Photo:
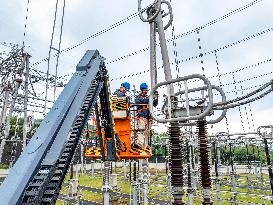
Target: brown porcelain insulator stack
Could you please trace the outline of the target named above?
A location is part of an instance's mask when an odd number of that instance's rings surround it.
[[[170,142],[169,156],[170,156],[169,164],[171,175],[172,194],[174,199],[175,200],[171,203],[174,205],[181,205],[186,203],[182,200],[183,196],[183,167],[182,163],[183,157],[181,147],[180,135],[181,135],[179,126],[178,122],[174,122],[172,123],[171,123],[169,128]]]
[[[211,184],[210,167],[209,162],[208,143],[207,134],[206,130],[206,126],[207,124],[205,119],[202,119],[197,121],[198,138],[199,144],[200,164],[200,169],[199,169],[201,177],[201,183],[203,188],[204,196],[203,205],[211,205],[213,204],[211,198]]]

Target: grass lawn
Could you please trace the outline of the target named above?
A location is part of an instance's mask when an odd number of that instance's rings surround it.
[[[271,204],[270,200],[266,199],[261,196],[255,196],[258,195],[264,195],[271,196],[271,190],[254,189],[248,188],[242,188],[238,187],[236,188],[237,194],[233,194],[233,186],[224,185],[229,181],[229,176],[222,176],[220,181],[224,184],[221,187],[221,195],[222,205],[235,204],[228,201],[234,200],[236,197],[239,202],[245,202],[259,204]],[[102,174],[99,169],[96,173],[95,177],[92,177],[89,173],[79,175],[79,186],[85,187],[96,188],[95,191],[85,190],[80,190],[81,198],[82,200],[91,201],[102,203],[103,201],[103,194],[96,191],[101,191],[103,179]],[[159,200],[166,201],[166,205],[170,198],[168,191],[167,183],[166,181],[165,170],[158,172],[156,176],[155,170],[150,170],[149,198]],[[130,203],[129,198],[130,194],[132,194],[132,188],[127,178],[126,181],[123,176],[121,168],[117,168],[112,171],[118,174],[118,188],[114,190],[111,196],[111,205],[125,205]],[[242,174],[237,176],[236,181],[237,185],[247,185],[251,184],[250,178],[253,179],[252,186],[257,186],[264,187],[265,184],[256,180],[256,176]],[[202,190],[196,190],[196,196],[194,199],[194,204],[201,204],[202,196]],[[214,199],[214,204],[216,204],[216,194],[215,185],[213,185],[212,192]],[[269,187],[268,178],[267,174],[262,176],[266,182],[266,186]],[[61,193],[65,195],[67,192],[67,186],[63,186]],[[64,201],[58,200],[56,204],[63,204]],[[69,175],[67,175],[65,182],[69,182]],[[187,202],[187,197],[185,192],[184,200]],[[124,196],[115,193],[127,194]]]

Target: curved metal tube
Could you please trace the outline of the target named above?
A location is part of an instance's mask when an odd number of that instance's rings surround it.
[[[269,86],[273,84],[273,80],[271,80],[271,81],[263,85],[259,88],[249,93],[248,94],[241,97],[236,98],[232,100],[227,101],[224,103],[217,103],[213,105],[215,106],[221,106],[229,104],[235,102],[245,99],[254,95],[258,93],[259,92],[260,92]]]
[[[159,83],[153,88],[151,90],[149,100],[149,108],[152,118],[157,121],[163,123],[178,121],[195,120],[200,119],[206,116],[212,109],[213,103],[213,99],[212,86],[210,82],[207,78],[202,75],[198,74],[193,74],[188,76],[182,77],[168,81],[163,82]],[[155,116],[153,112],[153,94],[159,86],[166,85],[174,83],[191,79],[195,78],[198,78],[204,81],[204,82],[207,86],[208,92],[208,99],[209,97],[208,105],[204,111],[204,112],[198,115],[194,116],[181,117],[165,119],[161,119]]]
[[[227,110],[228,109],[223,109],[223,111],[219,117],[214,120],[211,120],[206,123],[208,124],[214,124],[219,122],[225,117]],[[226,97],[224,92],[220,87],[212,85],[212,89],[215,89],[216,90],[221,94],[222,98],[222,102],[225,103],[226,101]],[[185,126],[192,126],[196,125],[196,122],[189,122],[187,123],[180,123],[180,125]],[[198,91],[204,90],[208,87],[204,86],[202,87],[197,88],[193,89],[191,89],[187,92],[192,92],[191,90],[195,90],[193,92]],[[181,91],[175,94],[176,96],[180,94],[184,94],[185,92],[186,91]]]
[[[142,0],[138,0],[138,10],[140,19],[144,22],[151,22],[155,20],[160,12],[161,12],[161,4],[166,4],[168,6],[169,12],[162,16],[163,17],[170,15],[170,18],[168,22],[164,27],[164,31],[165,30],[172,24],[173,20],[173,15],[172,8],[170,2],[163,0],[157,0],[151,5],[157,5],[156,11],[154,15],[149,18],[145,19],[142,14],[143,13],[143,9],[141,8],[141,4]],[[156,31],[158,32],[158,30],[156,27]]]
[[[208,124],[214,124],[219,122],[226,116],[227,110],[228,109],[224,109],[220,116],[214,120],[211,120],[206,123]],[[216,86],[212,86],[212,88],[216,90],[221,94],[222,98],[222,102],[225,102],[226,100],[226,96],[224,92],[220,87]]]
[[[142,0],[138,0],[138,10],[140,19],[144,22],[150,22],[154,20],[155,20],[155,19],[158,15],[161,10],[161,0],[157,0],[151,5],[156,4],[158,5],[158,7],[154,15],[149,18],[145,19],[142,14],[143,12],[141,8],[141,4]]]
[[[270,89],[263,93],[259,95],[258,96],[243,102],[239,102],[235,104],[234,104],[219,106],[214,107],[213,109],[218,110],[220,110],[232,108],[246,104],[253,102],[260,99],[264,97],[273,91],[273,90],[271,87]]]
[[[168,15],[170,15],[170,18],[168,22],[164,27],[164,31],[165,30],[172,24],[173,20],[173,15],[172,8],[170,2],[164,0],[160,2],[163,4],[165,3],[168,7],[169,11],[169,12],[162,16],[162,18]],[[157,32],[157,29],[156,30]]]

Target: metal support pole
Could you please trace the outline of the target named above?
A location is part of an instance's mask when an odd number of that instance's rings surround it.
[[[8,102],[11,90],[8,85],[5,89],[5,92],[3,105],[1,115],[0,122],[0,126],[2,126],[2,124],[5,124],[6,116],[8,105],[9,102]]]
[[[151,22],[150,23],[150,68],[151,84],[151,88],[153,88],[157,82],[157,75],[156,58],[156,35],[155,22],[153,21]]]
[[[14,109],[15,104],[18,93],[19,85],[17,82],[16,85],[13,96],[9,111],[9,113],[7,117],[7,121],[5,129],[5,138],[6,140],[9,134],[10,128],[10,123]]]
[[[190,160],[191,156],[190,146],[187,140],[186,145],[186,157],[188,177],[188,205],[192,205],[194,204],[193,195],[192,183],[191,162],[191,158]]]
[[[137,186],[137,172],[136,165],[136,161],[134,161],[133,164],[133,205],[138,205],[138,201]]]
[[[234,196],[234,201],[236,205],[238,204],[237,193],[237,186],[235,177],[235,173],[233,161],[232,146],[230,142],[229,144],[229,152],[230,156],[231,172],[232,181]]]
[[[218,141],[217,140],[216,143],[216,153],[219,167],[221,164],[221,159],[220,152],[221,154],[220,145]]]
[[[155,164],[156,162],[155,169],[156,173],[155,174],[157,177],[158,173],[158,158],[156,150],[155,149],[156,154],[155,155]]]
[[[263,174],[262,171],[263,173],[262,165],[263,167],[261,159],[259,163],[260,176],[259,176],[262,183],[263,181]]]
[[[16,83],[16,84],[12,100],[9,110],[9,114],[8,114],[6,122],[5,131],[4,137],[1,143],[2,144],[3,142],[3,150],[5,145],[7,139],[8,139],[10,131],[11,124],[10,126],[10,124],[12,116],[14,109],[15,104],[18,93],[19,85],[19,83]],[[1,154],[0,156],[2,156],[2,152]],[[15,129],[16,131],[16,128]]]
[[[149,174],[149,170],[148,159],[143,159],[138,161],[141,163],[141,181],[143,188],[143,205],[148,205],[148,190],[149,192],[148,188]]]
[[[142,200],[141,196],[142,198],[141,191],[141,185],[140,174],[140,170],[142,170],[142,162],[140,165],[140,160],[138,160],[137,163],[137,177],[138,175],[137,181],[138,179],[137,184],[137,191],[138,199],[138,203],[139,203],[143,202],[140,200]]]
[[[188,88],[187,81],[184,81],[185,90],[185,94],[186,106],[187,116],[190,116],[189,99]]]
[[[20,84],[21,83],[16,82],[15,89],[13,94],[12,101],[10,106],[9,113],[7,117],[7,120],[5,128],[5,135],[4,139],[7,139],[8,135],[9,137],[10,127],[10,123],[14,109],[16,100],[17,99],[18,91]],[[24,64],[24,61],[21,63]]]
[[[85,155],[84,157],[84,173],[88,172],[87,171],[86,157]]]
[[[132,180],[132,171],[131,160],[129,160],[129,181],[131,184]]]
[[[268,168],[269,177],[270,181],[270,185],[272,194],[273,197],[273,177],[272,166],[270,156],[268,145],[267,139],[264,138],[265,149],[266,157]],[[270,202],[273,204],[273,201]]]
[[[9,87],[6,87],[3,107],[2,110],[0,121],[0,129],[4,123],[5,125],[6,116],[8,105],[8,101],[11,90]],[[1,141],[0,150],[0,162],[2,162],[2,155],[3,157],[4,148],[6,143],[6,139],[4,137]]]
[[[27,133],[27,127],[28,123],[27,114],[28,93],[29,79],[29,58],[31,57],[30,55],[26,53],[24,57],[25,57],[25,69],[26,67],[25,73],[25,77],[24,92],[24,117],[23,134],[23,151],[26,147]]]
[[[172,80],[172,78],[170,64],[169,58],[164,29],[162,17],[162,15],[160,11],[159,13],[156,20],[157,20],[157,25],[159,37],[162,58],[165,76],[165,80],[168,81]],[[172,146],[170,149],[173,154],[171,155],[174,155],[174,153],[178,154],[180,159],[179,160],[176,165],[171,165],[173,166],[177,166],[177,168],[182,169],[182,156],[181,149],[177,147],[181,146],[178,142],[174,142],[175,138],[179,137],[180,133],[179,127],[177,127],[176,123],[172,123],[170,128],[171,138],[171,142]],[[177,182],[177,185],[173,186],[172,187],[172,194],[174,198],[173,204],[184,204],[183,199],[183,187],[179,185],[179,187]],[[168,103],[168,114],[170,119],[172,116],[172,109],[175,107],[171,104],[174,99],[174,88],[172,84],[167,85]],[[172,178],[172,182],[176,181],[175,177],[173,172],[175,168],[173,167],[171,170]],[[178,178],[182,177],[181,181],[182,179],[183,181],[183,173],[180,177],[180,173]],[[183,182],[182,182],[178,184],[183,184]],[[175,159],[170,159],[173,160]]]
[[[110,181],[110,166],[111,162],[109,161],[105,161],[104,164],[104,176],[103,180],[104,178],[103,193],[104,205],[109,205],[110,203],[110,193],[109,191],[111,190]]]
[[[124,179],[126,182],[127,177],[126,176],[126,162],[124,158],[122,161],[123,173]]]
[[[46,79],[46,83],[45,98],[44,111],[44,115],[46,114],[47,110],[48,95],[49,83],[49,73],[51,56],[51,52],[52,50],[54,37],[55,31],[56,20],[58,8],[58,4],[59,0],[56,1],[55,12],[53,26],[52,30],[50,43],[48,57],[47,64],[48,62],[47,68]]]
[[[84,158],[83,153],[84,147],[82,143],[80,145],[80,149],[81,163],[81,173],[83,174],[85,169],[84,166]]]
[[[95,175],[94,167],[95,161],[93,160],[91,160],[91,176],[94,177]]]
[[[215,166],[216,184],[216,191],[217,201],[217,205],[221,205],[221,196],[220,181],[220,177],[218,168],[219,164],[220,156],[219,147],[220,149],[219,143],[217,140],[214,144],[214,152],[215,162],[214,166]]]
[[[160,11],[157,17],[157,25],[159,37],[160,42],[161,52],[164,69],[165,76],[165,80],[168,81],[172,80],[172,78],[170,64],[168,52],[166,41],[166,40],[163,23],[162,16],[161,12]],[[168,95],[170,96],[174,96],[174,89],[173,85],[168,85]]]
[[[157,25],[159,37],[162,58],[164,70],[165,78],[166,81],[168,81],[172,80],[172,78],[170,64],[166,40],[163,23],[162,16],[161,12],[160,11],[157,17]],[[167,84],[168,103],[168,110],[169,118],[173,117],[172,116],[172,111],[171,113],[172,107],[172,101],[174,97],[174,88],[172,84],[169,84],[168,86]]]

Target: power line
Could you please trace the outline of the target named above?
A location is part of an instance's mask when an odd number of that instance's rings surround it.
[[[220,74],[220,76],[224,76],[226,75],[235,73],[240,72],[244,70],[251,69],[249,68],[254,68],[261,65],[268,63],[272,61],[272,59],[268,59],[266,60],[260,61],[260,62],[253,64],[237,69],[233,71],[228,72]],[[216,75],[208,77],[209,78],[219,77],[217,76],[219,75]]]
[[[62,37],[63,31],[64,18],[65,10],[66,0],[63,0],[63,4],[62,13],[61,22],[60,33],[59,38],[58,49],[56,63],[55,73],[54,84],[54,100],[55,102],[56,94],[57,80],[58,72],[58,68],[59,62],[60,52],[59,52],[61,48]]]
[[[237,81],[235,82],[237,83],[242,83],[248,81],[254,80],[259,78],[267,76],[273,73],[273,71],[259,75],[249,78],[243,79],[245,80]],[[228,86],[233,84],[235,83],[228,83],[226,84],[222,85],[224,86]]]
[[[127,17],[111,25],[105,29],[102,30],[92,35],[77,43],[73,46],[63,49],[60,53],[66,52],[71,50],[89,41],[90,40],[95,38],[122,25],[138,16],[138,12],[135,12]],[[256,0],[252,2],[236,9],[231,12],[220,17],[216,19],[201,26],[196,27],[196,28],[176,36],[176,39],[170,39],[166,41],[169,42],[190,34],[196,31],[196,29],[202,29],[212,25],[229,17],[246,9],[251,7],[260,2],[264,0]],[[115,59],[108,62],[105,64],[109,64],[138,54],[149,50],[149,47],[145,47],[147,48],[144,48],[126,55]],[[31,65],[30,67],[36,66],[48,60],[49,59],[45,58],[32,64]],[[55,53],[54,57],[58,56]],[[148,9],[147,8],[147,7],[143,9],[144,10]]]
[[[230,17],[235,14],[239,13],[255,5],[264,0],[256,0],[252,2],[236,9],[231,12],[228,13],[209,22],[203,25],[197,27],[193,29],[178,35],[174,38],[168,39],[167,42],[170,42],[178,39],[196,32],[197,30],[201,30],[205,28],[213,25]],[[118,61],[123,60],[132,56],[133,56],[137,55],[141,53],[149,50],[149,46],[136,51],[135,51],[125,55],[106,62],[106,64],[110,64]]]
[[[215,59],[217,70],[217,75],[216,75],[218,78],[220,88],[222,88],[222,83],[221,78],[219,65],[219,61],[218,56],[216,51],[215,53]],[[225,116],[224,119],[225,117],[226,128],[228,133],[230,132],[229,127],[229,125],[227,117],[227,112]]]
[[[250,131],[251,130],[250,125],[250,118],[249,118],[247,109],[246,105],[244,105],[244,109],[247,123],[249,130]],[[244,92],[242,90],[241,94],[243,96],[244,96]],[[243,89],[243,88],[242,84],[241,87],[240,85],[241,89]],[[250,102],[248,105],[250,106]],[[253,128],[255,129],[254,126]]]
[[[233,71],[228,72],[218,75],[219,74],[207,77],[209,79],[219,77],[217,78],[227,75],[233,75],[238,72],[252,68],[255,68],[261,65],[271,62],[271,59],[266,59],[268,60],[261,61],[257,63],[247,66],[243,67]],[[269,73],[262,74],[260,75],[245,79],[241,81],[237,81],[236,84],[239,83],[245,82],[248,81],[259,78],[272,74],[273,72],[269,72]],[[224,86],[228,86],[233,84],[235,83],[226,83],[228,84],[224,84],[220,85],[223,87]],[[191,83],[199,81],[200,80],[190,80],[189,83]]]
[[[245,132],[245,127],[244,126],[242,113],[241,108],[241,106],[238,106],[239,113],[240,117],[241,124],[243,129],[243,132]],[[234,85],[234,90],[236,91],[235,94],[237,98],[238,93],[236,84],[239,83],[235,81],[235,74],[234,73],[232,74],[233,82],[232,84]],[[225,86],[224,84],[223,86]]]
[[[196,28],[202,29],[210,25],[212,25],[219,21],[220,21],[236,13],[252,6],[257,3],[263,1],[261,0],[257,1],[255,1],[250,3],[243,7],[241,7],[223,16],[208,23],[203,26],[198,27]],[[229,47],[231,47],[238,44],[246,41],[251,39],[268,32],[273,30],[271,28],[258,33],[249,37],[247,37],[234,43],[230,44],[227,45],[220,48],[216,49],[212,51],[207,52],[202,55],[205,55],[212,54],[212,52],[217,51],[219,51]],[[136,73],[121,77],[113,79],[111,81],[135,76],[147,73],[150,70],[147,70]],[[182,37],[181,35],[187,35],[190,33],[188,32],[185,33],[175,37],[177,38],[175,39]],[[184,59],[186,60],[179,61],[179,63],[183,62],[184,61],[188,61],[188,59]],[[200,57],[194,56],[196,57],[191,57],[192,59]],[[175,38],[170,39],[173,41],[174,39]],[[147,48],[145,48],[141,50],[145,50]],[[193,30],[195,30],[194,28]],[[121,56],[120,58],[122,58]],[[222,73],[221,75],[223,75]],[[54,76],[53,74],[52,76]],[[270,60],[271,62],[271,59]]]
[[[234,46],[250,40],[257,37],[270,32],[273,31],[273,28],[269,28],[265,30],[264,30],[250,36],[244,38],[235,42],[231,43],[213,50],[203,53],[187,58],[183,59],[178,62],[179,64],[183,62],[191,61],[191,60],[200,58],[207,55],[214,54],[216,50],[218,52]]]
[[[244,70],[251,69],[249,68],[254,68],[264,64],[266,64],[272,61],[271,57],[270,59],[265,60],[257,62],[257,63],[242,67],[232,71],[220,74],[220,76],[224,76],[230,74],[240,72]],[[111,79],[111,81],[114,81],[123,79],[144,74],[149,72],[149,69],[136,73],[130,74],[128,75],[115,78]],[[213,78],[218,77],[218,73],[217,75],[209,76],[207,77],[209,78]],[[161,66],[156,69],[160,69],[164,67],[162,66]],[[188,81],[191,82],[196,82],[196,80],[191,80],[193,81]]]
[[[147,73],[151,70],[149,69],[135,73],[124,76],[119,77],[112,79],[111,80],[111,81],[124,79],[127,78],[131,77],[136,76]],[[163,68],[163,66],[162,66],[160,67],[159,67],[156,69]]]
[[[235,14],[239,13],[257,4],[258,3],[264,1],[262,0],[256,0],[236,9],[226,14],[211,21],[201,26],[197,27],[196,28],[189,31],[181,34],[177,36],[177,39],[195,32],[198,30],[201,30],[205,28],[213,25],[218,22],[222,21],[230,17]],[[169,39],[168,42],[172,40],[170,39]]]
[[[175,69],[177,73],[176,72],[177,79],[179,76],[180,72],[180,68],[178,66],[178,54],[177,45],[175,31],[175,27],[173,21],[172,22],[172,31],[171,35],[173,40],[172,39],[173,53],[174,57]],[[172,1],[173,0],[170,0],[170,4]]]
[[[59,0],[56,0],[54,16],[54,18],[52,30],[50,43],[47,63],[48,63],[46,75],[46,82],[45,99],[45,103],[44,108],[45,106],[44,111],[46,112],[47,101],[48,95],[48,91],[49,75],[50,63],[52,47],[53,46],[53,42],[55,30],[56,21],[57,17],[58,6]]]
[[[262,87],[264,84],[265,83],[261,84],[255,85],[248,87],[235,90],[225,91],[226,94],[231,94],[236,92],[247,91],[253,89]],[[221,95],[217,93],[214,95],[218,96]]]
[[[138,12],[136,12],[117,22],[102,30],[88,37],[72,46],[64,49],[60,51],[60,54],[66,52],[67,52],[87,42],[92,39],[94,39],[109,31],[110,31],[116,28],[133,19],[138,16]],[[31,67],[36,66],[48,60],[48,58],[45,58],[32,64]],[[55,53],[54,57],[58,56]]]
[[[26,31],[27,23],[29,11],[29,6],[30,0],[28,0],[27,3],[27,7],[25,19],[24,31],[23,36],[23,41],[22,46],[24,50],[25,45],[25,41]]]

